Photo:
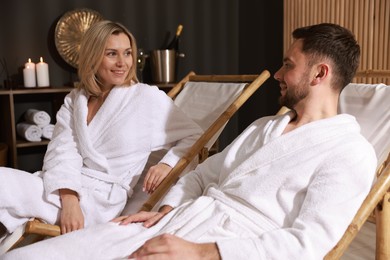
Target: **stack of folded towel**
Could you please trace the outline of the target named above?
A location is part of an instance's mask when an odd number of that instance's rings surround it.
[[[28,141],[34,142],[38,142],[42,140],[42,137],[47,139],[51,139],[54,127],[54,125],[50,124],[51,118],[47,112],[39,110],[33,109],[29,109],[25,112],[24,117],[25,121],[17,124],[17,133]]]

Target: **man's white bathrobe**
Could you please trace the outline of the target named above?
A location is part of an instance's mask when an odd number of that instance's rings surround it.
[[[103,224],[44,241],[9,253],[4,259],[113,259],[125,257],[142,245],[144,241],[158,234],[167,233],[175,234],[190,241],[201,242],[216,241],[223,259],[322,259],[341,237],[373,183],[376,166],[376,157],[373,148],[360,134],[360,128],[353,116],[344,114],[307,124],[285,134],[281,134],[290,120],[291,114],[281,116],[269,117],[258,120],[251,125],[229,146],[223,152],[211,157],[193,171],[180,179],[167,195],[162,203],[176,207],[156,225],[147,229],[138,224],[122,226],[113,223]]]
[[[184,154],[200,136],[202,132],[199,126],[187,117],[164,92],[155,87],[139,83],[129,87],[114,87],[91,122],[87,125],[88,97],[83,90],[75,89],[65,97],[64,103],[56,115],[57,120],[52,139],[48,146],[42,171],[32,174],[8,168],[0,168],[0,220],[11,232],[32,217],[38,217],[50,223],[56,223],[61,205],[58,190],[66,188],[76,191],[79,195],[86,226],[109,221],[120,214],[130,196],[151,152],[164,148],[171,148],[161,161],[173,167]]]

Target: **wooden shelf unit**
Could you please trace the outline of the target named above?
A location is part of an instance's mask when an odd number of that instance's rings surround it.
[[[8,167],[30,171],[39,170],[43,162],[35,163],[38,166],[33,169],[28,169],[21,167],[19,158],[23,153],[23,155],[35,153],[44,153],[49,140],[44,139],[40,142],[29,142],[18,136],[16,128],[16,124],[20,121],[26,109],[31,108],[42,110],[44,110],[49,113],[53,124],[55,123],[55,115],[63,103],[64,98],[74,87],[49,87],[47,88],[32,88],[4,89],[0,89],[0,112],[1,116],[0,121],[0,143],[6,143],[8,146]],[[150,85],[155,85],[167,93],[175,84],[168,83],[164,84],[156,83],[146,83]],[[42,109],[41,103],[46,103],[45,109]]]
[[[51,123],[55,123],[55,117],[56,113],[63,103],[64,98],[74,87],[50,87],[46,88],[25,88],[5,90],[4,89],[0,90],[0,111],[1,115],[0,120],[0,142],[8,144],[8,165],[6,166],[19,169],[18,156],[19,154],[34,152],[29,150],[41,150],[45,151],[47,145],[49,141],[44,139],[40,142],[29,142],[19,137],[16,130],[16,125],[21,119],[26,109],[33,108],[43,110],[42,108],[51,115]]]

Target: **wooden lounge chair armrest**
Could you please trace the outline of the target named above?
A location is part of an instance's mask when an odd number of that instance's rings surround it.
[[[37,234],[45,236],[50,236],[55,237],[53,236],[58,236],[61,234],[60,227],[56,225],[54,225],[48,224],[36,219],[29,221],[26,224],[25,232],[29,234]]]

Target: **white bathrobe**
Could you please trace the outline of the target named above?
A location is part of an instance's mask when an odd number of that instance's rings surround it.
[[[120,214],[125,205],[127,198],[131,196],[134,187],[147,161],[149,155],[152,151],[164,148],[171,148],[161,161],[173,167],[180,158],[199,137],[203,131],[180,110],[164,92],[155,87],[143,84],[136,84],[130,87],[114,87],[91,122],[87,126],[88,98],[84,91],[76,89],[66,96],[63,105],[57,114],[57,120],[51,141],[48,146],[44,159],[43,170],[34,175],[8,168],[0,168],[0,221],[12,232],[17,226],[22,224],[31,217],[38,217],[50,223],[57,223],[59,210],[61,206],[58,190],[66,188],[76,191],[79,195],[86,226],[109,221]]]
[[[162,203],[176,207],[156,225],[147,229],[138,224],[119,226],[113,223],[103,224],[44,241],[9,253],[4,259],[114,259],[126,257],[150,237],[163,233],[170,233],[195,242],[216,242],[223,259],[322,259],[341,237],[369,190],[373,182],[376,168],[376,157],[373,148],[360,134],[360,127],[352,116],[344,114],[310,123],[281,135],[292,115],[288,114],[282,116],[268,117],[258,120],[251,125],[229,146],[223,152],[211,157],[193,171],[180,179],[167,195]]]

